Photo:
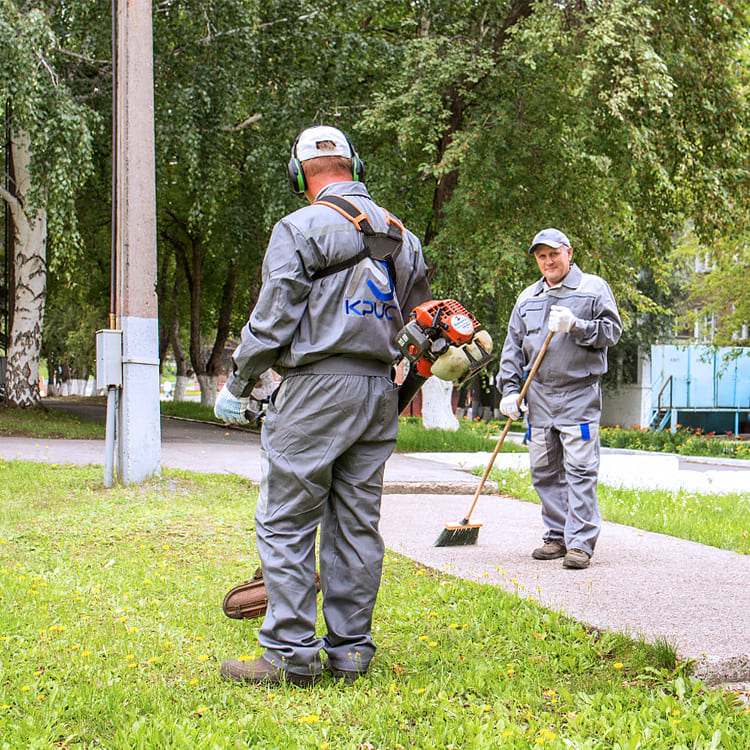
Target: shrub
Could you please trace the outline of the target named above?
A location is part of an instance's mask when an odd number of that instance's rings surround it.
[[[611,428],[600,428],[600,444],[605,447],[675,453],[693,456],[709,456],[750,459],[750,444],[741,440],[718,437],[712,434],[705,434],[701,431],[679,426],[674,432],[666,431],[658,432],[648,429],[641,429],[636,426],[628,429],[619,427]]]

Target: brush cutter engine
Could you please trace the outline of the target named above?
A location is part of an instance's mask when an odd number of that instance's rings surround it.
[[[489,364],[491,360],[492,340],[473,315],[453,299],[428,301],[413,309],[409,322],[400,331],[397,341],[400,350],[403,355],[422,377],[427,378],[434,374],[438,377],[463,383]]]
[[[399,414],[405,408],[430,375],[449,381],[455,381],[462,384],[488,365],[492,359],[493,342],[488,332],[484,330],[474,316],[454,299],[428,301],[416,307],[412,312],[409,320],[399,333],[397,341],[400,352],[410,365],[409,373],[399,392]]]

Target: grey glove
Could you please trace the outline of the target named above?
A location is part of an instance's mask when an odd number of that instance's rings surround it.
[[[245,414],[249,407],[250,398],[239,398],[235,396],[229,391],[225,385],[220,391],[216,399],[214,407],[214,413],[217,418],[224,422],[246,425],[249,421]]]
[[[521,418],[523,412],[527,411],[525,403],[522,403],[520,407],[518,406],[519,393],[514,393],[506,396],[501,399],[499,406],[501,413],[515,421]]]

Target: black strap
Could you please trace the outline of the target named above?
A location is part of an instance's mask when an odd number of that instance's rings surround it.
[[[388,227],[387,233],[375,232],[366,214],[353,203],[340,196],[330,195],[321,200],[316,201],[314,205],[326,205],[340,213],[353,223],[364,235],[364,249],[350,258],[314,272],[310,278],[316,280],[349,268],[357,264],[366,258],[384,262],[387,266],[394,284],[396,280],[395,258],[401,250],[403,237],[403,226],[385,210]]]

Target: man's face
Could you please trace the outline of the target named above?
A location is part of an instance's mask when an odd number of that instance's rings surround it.
[[[540,270],[545,279],[551,287],[561,282],[569,272],[572,255],[572,248],[563,247],[555,248],[543,244],[539,244],[533,252]]]

